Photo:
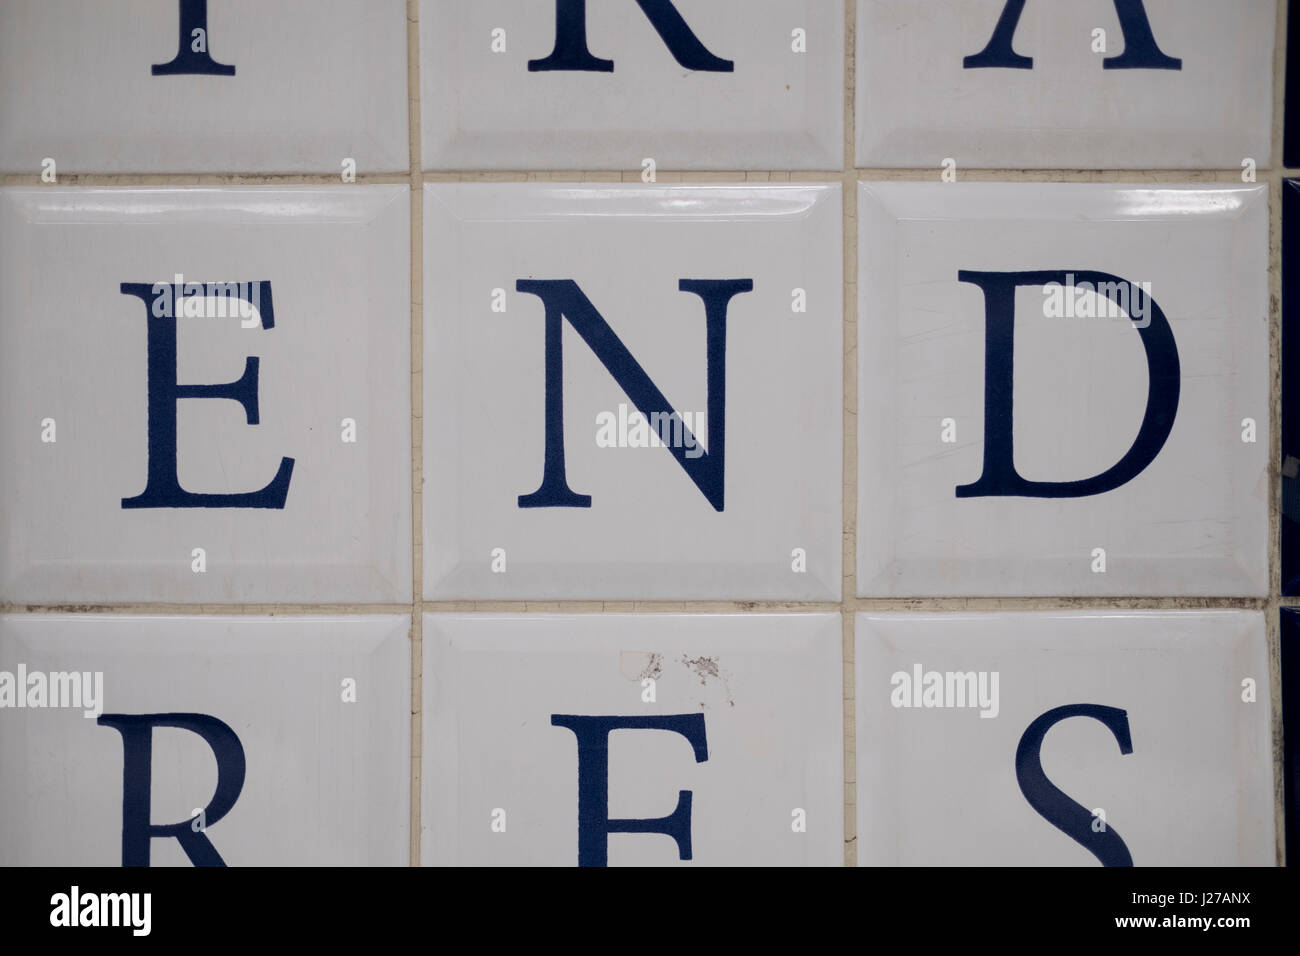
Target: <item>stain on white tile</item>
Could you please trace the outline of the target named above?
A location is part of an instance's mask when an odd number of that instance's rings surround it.
[[[646,865],[840,865],[843,858],[842,622],[838,614],[664,615],[654,614],[563,615],[431,614],[424,616],[424,690],[422,856],[423,865]]]
[[[802,186],[621,186],[441,184],[425,186],[424,583],[428,598],[743,599],[839,600],[841,548],[841,205],[839,184]]]
[[[423,161],[427,169],[615,169],[633,171],[668,169],[841,169],[843,159],[844,6],[841,0],[624,0],[587,3],[583,0],[423,0],[420,6]]]
[[[409,191],[405,185],[323,188],[6,189],[0,192],[0,440],[7,452],[0,460],[0,598],[18,603],[247,602],[345,603],[407,601],[411,593],[409,349]]]
[[[1266,187],[962,183],[872,183],[859,185],[859,418],[858,589],[861,596],[1180,595],[1263,596],[1267,590],[1269,375]]]
[[[409,617],[276,617],[0,615],[0,765],[0,866],[216,866],[406,865],[409,857],[410,676]]]
[[[409,167],[405,3],[398,0],[132,0],[90,4],[81,0],[9,0],[0,7],[0,171],[37,173],[52,159],[54,172],[306,172],[344,174],[350,159],[357,173],[405,170]]]
[[[1029,168],[1239,168],[1247,157],[1260,169],[1270,165],[1275,0],[989,0],[858,0],[856,75],[857,166],[938,168],[949,157],[960,167]]]
[[[1262,614],[1243,611],[924,613],[858,614],[856,676],[858,857],[860,865],[955,866],[1272,866],[1275,850],[1269,671]]]

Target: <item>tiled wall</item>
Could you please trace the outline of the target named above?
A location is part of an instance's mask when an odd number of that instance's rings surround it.
[[[120,158],[134,153],[129,142],[114,150],[111,103],[81,102],[78,111],[56,110],[27,116],[0,148],[0,185],[30,190],[14,199],[25,223],[48,227],[0,232],[0,274],[10,281],[57,281],[60,270],[49,265],[94,258],[93,239],[83,249],[66,225],[75,223],[92,235],[97,216],[111,220],[115,201],[105,193],[92,199],[45,203],[38,189],[307,186],[297,229],[276,233],[274,202],[264,205],[256,192],[230,198],[197,192],[171,209],[142,215],[215,222],[212,235],[271,254],[284,241],[305,244],[311,269],[301,275],[271,280],[289,285],[320,282],[318,299],[308,299],[337,352],[318,356],[333,371],[313,387],[286,384],[297,355],[311,342],[284,319],[243,334],[269,341],[262,347],[262,417],[270,437],[240,439],[249,462],[275,462],[284,443],[274,413],[312,407],[332,430],[354,407],[360,420],[362,464],[332,437],[307,452],[322,478],[319,493],[326,499],[355,502],[356,487],[368,490],[357,513],[340,513],[335,519],[350,531],[320,535],[281,532],[265,512],[241,510],[231,526],[185,525],[192,534],[215,534],[218,526],[240,544],[207,548],[209,567],[200,578],[188,550],[174,557],[170,538],[140,539],[114,514],[98,532],[102,554],[60,554],[58,539],[41,551],[66,515],[79,515],[78,482],[94,472],[102,456],[119,454],[77,432],[75,405],[57,414],[60,452],[68,448],[69,484],[29,513],[30,498],[0,489],[9,552],[4,584],[16,596],[0,607],[9,616],[5,637],[13,661],[40,648],[53,669],[93,670],[103,654],[120,653],[143,662],[210,653],[211,669],[193,680],[194,712],[234,712],[224,719],[239,731],[238,716],[253,721],[258,695],[314,693],[312,681],[346,675],[368,691],[367,674],[410,674],[410,728],[394,726],[391,711],[363,692],[357,705],[363,717],[324,708],[316,713],[283,715],[304,739],[346,741],[319,749],[326,765],[310,770],[322,779],[347,778],[349,746],[366,750],[370,772],[388,775],[410,749],[409,856],[411,862],[548,862],[576,851],[571,798],[552,799],[553,781],[525,777],[519,769],[536,755],[519,740],[480,761],[487,767],[467,780],[429,771],[458,765],[467,739],[445,729],[477,727],[475,740],[509,740],[492,722],[529,719],[524,709],[511,709],[534,682],[581,695],[580,687],[606,687],[599,663],[616,652],[624,682],[660,675],[665,660],[684,674],[694,674],[688,686],[662,682],[672,706],[696,707],[709,717],[714,760],[723,761],[729,745],[741,752],[757,738],[769,741],[772,753],[801,755],[801,780],[837,779],[842,770],[843,803],[781,790],[784,779],[761,762],[727,764],[731,781],[763,780],[773,793],[751,793],[742,808],[712,809],[707,787],[696,787],[696,814],[737,812],[744,822],[726,833],[696,830],[699,861],[844,863],[978,862],[978,840],[965,849],[976,857],[945,858],[941,846],[961,848],[963,836],[940,822],[962,804],[946,806],[927,794],[959,790],[979,769],[961,765],[962,754],[978,753],[980,721],[903,729],[887,692],[861,693],[864,672],[906,670],[929,654],[978,670],[984,658],[963,658],[963,646],[982,641],[1008,681],[1051,682],[1068,674],[1094,674],[1098,686],[1163,699],[1221,692],[1205,674],[1260,675],[1259,699],[1271,708],[1269,720],[1226,730],[1211,720],[1193,728],[1195,708],[1168,710],[1170,725],[1133,727],[1135,752],[1158,733],[1191,735],[1202,746],[1205,763],[1242,761],[1258,770],[1271,746],[1272,792],[1262,779],[1198,779],[1185,765],[1163,777],[1169,800],[1182,799],[1186,787],[1212,791],[1204,807],[1191,807],[1195,819],[1216,820],[1216,814],[1239,814],[1233,830],[1202,857],[1172,855],[1165,862],[1284,861],[1281,663],[1279,661],[1281,183],[1289,173],[1282,163],[1286,3],[1277,4],[1273,61],[1271,156],[1257,156],[1257,183],[1266,191],[1267,207],[1242,197],[1239,210],[1214,219],[1218,193],[1186,207],[1198,216],[1194,240],[1183,231],[1150,225],[1132,252],[1205,257],[1206,289],[1252,272],[1232,257],[1266,255],[1250,217],[1267,218],[1267,303],[1262,282],[1229,294],[1248,316],[1267,309],[1267,354],[1263,326],[1243,337],[1208,314],[1183,361],[1187,374],[1218,382],[1216,397],[1238,420],[1248,414],[1232,404],[1252,397],[1252,380],[1259,386],[1267,362],[1268,405],[1253,413],[1266,426],[1242,467],[1206,508],[1230,503],[1225,515],[1202,509],[1200,499],[1176,500],[1168,520],[1221,521],[1249,539],[1234,543],[1259,566],[1239,567],[1230,554],[1219,563],[1117,563],[1104,577],[1089,569],[1096,556],[1043,554],[1026,537],[1014,558],[998,564],[974,544],[963,551],[954,542],[928,553],[923,544],[904,562],[898,542],[925,539],[924,520],[891,539],[884,533],[866,540],[858,529],[916,518],[917,509],[899,498],[879,503],[875,483],[904,488],[896,459],[862,474],[863,439],[891,445],[915,421],[932,424],[935,437],[950,409],[918,399],[907,365],[925,370],[926,355],[899,347],[885,326],[904,311],[926,305],[899,300],[874,311],[890,293],[895,270],[860,245],[860,237],[894,233],[906,245],[905,228],[888,223],[936,219],[951,233],[930,246],[923,231],[916,259],[989,241],[954,224],[996,220],[1007,202],[1046,211],[1061,222],[1122,219],[1132,213],[1141,191],[1084,190],[1067,197],[1040,184],[1242,185],[1240,157],[1251,156],[1226,130],[1213,150],[1199,150],[1180,139],[1177,128],[1128,154],[1147,162],[1107,162],[1105,148],[1071,143],[1069,136],[1017,143],[1014,137],[968,136],[951,149],[907,135],[908,88],[897,90],[897,113],[889,113],[880,129],[858,130],[855,108],[863,87],[857,77],[869,61],[907,69],[908,38],[900,32],[950,5],[920,0],[874,4],[872,16],[914,10],[915,20],[898,20],[899,33],[860,37],[859,2],[765,3],[770,18],[791,10],[802,18],[776,30],[782,56],[790,42],[790,26],[806,27],[809,65],[799,73],[813,91],[831,73],[843,71],[842,144],[797,131],[801,123],[836,127],[825,103],[780,104],[778,91],[767,128],[784,130],[778,137],[721,136],[702,127],[680,138],[691,143],[686,163],[673,161],[677,145],[665,134],[646,147],[632,135],[565,141],[548,134],[544,115],[532,131],[499,129],[500,116],[509,114],[509,86],[504,99],[492,88],[496,62],[453,44],[442,58],[436,50],[450,35],[477,37],[490,50],[494,17],[507,21],[508,3],[450,4],[407,0],[404,33],[400,23],[387,22],[400,4],[375,4],[367,14],[345,2],[322,4],[303,23],[324,60],[339,65],[336,86],[303,95],[303,102],[328,104],[302,120],[320,136],[298,137],[283,122],[294,101],[249,102],[244,131],[197,128],[204,164],[176,173],[160,145],[157,163],[142,168]],[[492,274],[473,272],[474,259],[507,251],[525,260],[526,247],[625,247],[631,257],[642,242],[652,251],[746,245],[763,259],[780,296],[763,302],[762,327],[782,343],[776,354],[793,356],[786,368],[732,366],[731,402],[738,393],[763,406],[775,434],[790,436],[806,469],[773,461],[760,487],[773,501],[820,501],[830,523],[819,522],[816,508],[772,508],[763,530],[704,533],[684,551],[643,548],[648,527],[641,509],[700,520],[704,500],[660,450],[662,471],[633,481],[624,535],[579,523],[540,522],[522,533],[505,557],[516,564],[498,576],[484,545],[517,510],[514,496],[534,489],[496,482],[490,466],[478,471],[445,453],[459,437],[450,421],[479,434],[500,425],[511,410],[540,422],[540,313],[528,325],[528,349],[510,358],[508,337],[485,308],[462,339],[439,316],[469,312],[488,300]],[[382,814],[400,813],[391,796],[350,781],[323,796],[286,781],[279,789],[247,791],[251,811],[275,816],[276,807],[325,801],[314,820],[354,841],[336,852],[320,851],[301,862],[391,862],[393,832],[383,829],[359,834],[342,821],[359,802]],[[83,406],[114,386],[107,370],[125,367],[138,399],[144,394],[144,357],[123,351],[98,364],[103,377],[60,382],[58,370],[0,356],[0,393],[8,404],[21,392],[38,389],[45,401],[73,395]],[[64,48],[51,33],[76,22],[76,4],[20,4],[0,15],[0,24],[24,30],[25,40],[0,37],[0,56],[34,58],[4,78],[40,71],[40,54]],[[688,342],[679,354],[691,371],[670,379],[703,408],[703,310],[697,297],[676,287],[664,291],[657,306],[698,310],[670,326]],[[691,196],[724,225],[708,227],[635,223],[664,218],[675,198],[660,187],[674,184],[804,184],[765,196],[718,189]],[[250,863],[294,859],[311,834],[290,827],[271,840],[214,830],[223,853]],[[544,824],[513,804],[508,811],[516,828],[536,827],[547,836],[526,850],[514,850],[487,824],[502,789],[535,795],[532,805]],[[1073,80],[1054,76],[1032,0],[1016,50],[1036,48],[1036,80],[1044,98],[1068,103]],[[487,184],[619,184],[619,191],[563,198],[574,207],[547,220],[546,202],[559,203],[560,193],[492,192]],[[1090,533],[1123,536],[1125,523],[1144,520],[1138,508],[1159,510],[1165,502],[1159,491],[1129,508],[1112,527],[1104,508],[1075,516],[1079,541]],[[391,61],[405,38],[408,152],[398,157],[385,145],[385,132],[402,123],[399,85],[389,73],[366,66]],[[1243,130],[1262,107],[1248,81],[1233,71],[1248,58],[1228,48],[1231,65],[1215,76],[1222,96],[1239,96]],[[806,577],[790,577],[791,535],[843,532],[840,554],[808,553]],[[738,523],[755,522],[736,485],[745,483],[737,458],[765,438],[736,425],[727,491]],[[45,860],[19,831],[51,822],[34,809],[20,821],[0,819],[0,847],[22,862]],[[39,326],[0,299],[0,331],[6,349],[42,341]],[[764,712],[727,723],[735,706],[727,673],[758,699],[782,702],[790,721]],[[1007,512],[991,507],[986,519],[989,534],[1049,526],[1054,512]],[[684,765],[672,752],[646,757],[664,778],[649,776],[648,792],[668,800]],[[230,467],[235,486],[254,489],[269,477],[262,466],[210,457],[193,474]],[[297,570],[282,568],[268,577],[240,573],[239,562],[259,562],[256,539],[271,553],[297,553]],[[978,460],[980,418],[973,405],[953,411],[959,447]],[[814,411],[819,389],[842,386],[842,421],[810,420],[800,395]],[[789,846],[791,807],[803,809],[817,823],[843,811],[843,828],[810,826],[802,844]],[[592,156],[592,162],[521,172],[502,156]],[[233,379],[227,360],[180,365],[182,377],[211,383]],[[248,16],[252,7],[215,1],[209,5],[213,58],[220,62],[220,17]],[[1119,756],[1112,738],[1079,740],[1079,767]],[[8,456],[34,461],[27,419],[3,433]],[[641,339],[628,348],[655,378],[672,352]],[[328,553],[339,537],[363,540],[382,566],[364,567],[347,551]],[[787,290],[796,286],[830,293],[805,313],[789,313]],[[422,120],[422,99],[445,96],[461,123]],[[364,368],[348,361],[346,349],[383,341],[403,347],[409,333],[409,371],[404,366],[405,347],[378,348]],[[837,662],[825,657],[838,629],[844,705],[827,708]],[[121,781],[117,752],[98,756],[84,777]],[[1049,168],[1008,169],[1001,149],[1036,152]],[[28,91],[0,100],[0,129],[39,95]],[[245,684],[244,655],[265,655],[248,687],[233,699],[217,691],[225,683]],[[122,498],[139,491],[143,437],[129,457]],[[869,157],[935,154],[936,163],[886,169]],[[606,713],[640,712],[637,694],[590,701]],[[509,309],[518,310],[530,299],[512,274],[499,277]],[[572,775],[573,733],[552,727],[564,774]],[[902,848],[891,843],[891,830],[923,831],[932,817],[934,845],[921,838]],[[174,840],[155,840],[153,862],[187,863]],[[139,596],[116,560],[147,567],[150,584]],[[114,262],[113,281],[155,281],[152,274],[129,278],[124,271],[138,266],[125,251]],[[550,3],[536,3],[532,16],[543,39],[555,29]],[[505,31],[506,57],[519,67],[525,29]],[[76,123],[97,131],[89,140],[103,147],[103,156],[85,160]],[[672,843],[661,841],[658,856],[617,858],[612,842],[610,861],[673,862]],[[1,805],[29,805],[39,788],[7,792],[0,783]],[[134,14],[175,17],[174,4],[136,2]],[[350,280],[382,292],[382,302],[347,298]],[[604,369],[568,373],[566,388],[608,378]],[[357,159],[355,185],[320,169]],[[782,169],[743,169],[736,156],[769,156]],[[1015,831],[1043,820],[1012,815],[987,826]],[[539,470],[543,459],[541,428],[530,428],[526,438],[537,446],[527,456]],[[77,620],[91,621],[93,654],[79,650]],[[127,26],[104,45],[135,55]],[[576,336],[564,339],[570,362],[590,361]],[[751,818],[761,810],[776,820],[768,842]],[[15,729],[0,754],[20,754],[15,714],[1,716]],[[655,185],[645,183],[641,156],[659,156]],[[889,418],[859,422],[859,408],[891,407]],[[649,29],[633,5],[622,16],[628,31]],[[631,808],[643,817],[670,810],[652,798]],[[1196,456],[1187,450],[1175,454],[1175,471],[1198,468]],[[97,321],[91,301],[67,289],[68,301]],[[971,183],[1014,184],[1018,194],[978,191]],[[842,50],[819,47],[826,35],[836,35],[842,9]],[[942,158],[954,155],[956,184],[942,182]],[[1098,3],[1100,9],[1080,16],[1111,24],[1111,3]],[[614,87],[613,100],[636,109],[635,91]],[[1025,723],[1008,728],[1008,768]],[[18,566],[41,554],[40,572],[20,579]],[[999,862],[1060,862],[1010,851]],[[347,329],[348,315],[377,317],[365,330]],[[57,183],[42,181],[41,160],[53,156]],[[653,492],[671,482],[681,498],[656,501]],[[651,618],[649,614],[728,615],[723,619]],[[59,69],[93,71],[95,63],[53,61]],[[1032,248],[1024,235],[1003,235],[1007,248]],[[610,385],[598,393],[613,405],[628,399]],[[147,427],[142,407],[128,423],[141,436]],[[409,622],[409,665],[401,647],[401,622]],[[1091,233],[1094,244],[1124,240],[1119,233]],[[96,808],[93,823],[113,829],[111,814]],[[146,208],[158,196],[140,192],[127,201]],[[276,38],[268,36],[257,52],[274,59]],[[613,306],[587,290],[612,325]],[[918,776],[909,747],[933,768]],[[1066,838],[1045,828],[1026,843]],[[590,594],[617,593],[642,599],[590,600]],[[147,224],[128,247],[148,248]],[[842,311],[823,307],[842,286]],[[890,809],[860,816],[859,801]],[[981,339],[955,344],[978,357]],[[602,222],[616,209],[632,225]],[[1276,829],[1258,826],[1258,815],[1272,813]],[[1256,19],[1269,3],[1243,4]],[[148,684],[120,692],[149,698]],[[491,397],[468,400],[476,388],[494,389]],[[917,462],[947,451],[944,444],[922,453]],[[1044,760],[1049,775],[1074,772]],[[1273,846],[1259,845],[1259,833],[1275,832]],[[596,56],[618,55],[590,39]],[[933,191],[910,190],[901,183],[933,184]],[[170,104],[149,102],[149,110],[166,115]],[[54,501],[68,500],[66,513],[50,513]],[[753,553],[782,549],[779,562]],[[409,461],[409,475],[383,463]],[[870,750],[873,767],[860,765],[857,755]],[[1123,832],[1124,806],[1110,812]],[[991,26],[1003,4],[989,0]],[[701,114],[717,107],[701,92]],[[623,766],[620,779],[646,783]],[[299,624],[277,628],[271,619],[290,618]],[[1166,790],[1146,793],[1147,802],[1165,799]],[[868,741],[859,740],[863,720],[872,728]],[[843,248],[838,262],[818,253]],[[435,164],[474,171],[428,171]],[[511,515],[492,510],[503,496]],[[872,833],[859,833],[860,820],[870,819]],[[247,618],[247,629],[236,627],[229,616]],[[1243,349],[1216,366],[1214,356]],[[700,647],[722,648],[705,661]],[[724,660],[735,669],[719,673],[715,661]],[[1183,555],[1197,553],[1197,543],[1184,544]],[[1023,815],[1020,792],[1008,791]],[[232,168],[277,170],[232,174]],[[1257,640],[1257,628],[1266,628],[1266,645]],[[545,600],[506,599],[529,593]],[[859,210],[878,219],[863,225]],[[1096,68],[1097,54],[1079,59]],[[527,390],[512,383],[521,377],[530,381]],[[1129,551],[1141,557],[1140,536]],[[388,508],[400,500],[399,521]]]

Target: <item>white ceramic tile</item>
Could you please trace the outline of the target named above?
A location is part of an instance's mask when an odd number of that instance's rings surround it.
[[[423,161],[427,169],[643,169],[643,160],[653,159],[658,169],[841,169],[843,158],[844,4],[839,0],[605,0],[588,4],[584,0],[422,0],[420,7]]]
[[[1132,186],[1095,184],[883,183],[860,185],[858,589],[863,596],[974,595],[1265,595],[1267,586],[1268,338],[1266,186]],[[1117,282],[1099,295],[1085,283]]]
[[[1185,866],[1272,866],[1275,852],[1270,691],[1263,617],[1246,611],[1128,612],[934,613],[858,614],[856,676],[858,857],[860,865]]]
[[[179,617],[8,615],[0,617],[0,801],[0,865],[85,866],[154,865],[407,865],[409,850],[410,658],[407,617]],[[177,830],[149,835],[148,827],[173,827]]]
[[[331,188],[127,189],[13,188],[0,191],[0,399],[0,599],[28,603],[271,602],[331,603],[404,601],[410,598],[409,193],[406,186],[340,186]],[[261,312],[238,297],[209,299],[207,283],[240,283]],[[165,315],[176,276],[197,286]],[[218,385],[217,394],[177,394],[176,389]]]
[[[343,172],[343,160],[352,158],[357,172],[405,170],[409,167],[405,3],[400,0],[120,0],[108,4],[77,0],[7,0],[0,8],[0,170],[35,173],[47,157],[55,161],[55,172]]]
[[[425,190],[424,581],[428,598],[745,599],[839,600],[841,546],[841,203],[839,186],[614,186],[438,184]],[[665,444],[652,447],[649,420],[663,411]]]
[[[431,614],[424,616],[424,688],[422,862],[426,865],[680,865],[840,865],[843,859],[842,630],[839,614],[668,615],[644,614],[563,615]],[[628,820],[649,822],[653,832],[626,832]]]
[[[1261,168],[1270,165],[1275,0],[1025,0],[858,0],[856,75],[857,165],[875,167],[938,167],[949,157],[960,167],[1043,168],[1238,168],[1247,156]],[[1015,29],[1009,50],[1006,39],[1008,29]]]

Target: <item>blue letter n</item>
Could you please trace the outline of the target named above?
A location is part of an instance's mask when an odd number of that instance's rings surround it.
[[[543,481],[537,491],[518,497],[518,507],[591,507],[591,496],[574,492],[567,483],[564,446],[562,322],[565,317],[648,421],[682,418],[573,280],[518,280],[516,284],[517,291],[538,296],[545,305],[545,452]],[[686,452],[697,445],[692,436],[683,443],[665,444],[674,458],[717,512],[724,508],[726,322],[730,298],[753,289],[752,279],[712,280],[681,279],[678,290],[698,295],[704,301],[706,326],[707,452],[692,459]]]

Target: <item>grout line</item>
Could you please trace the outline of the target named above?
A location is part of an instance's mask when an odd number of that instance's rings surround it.
[[[410,614],[410,604],[360,604],[338,605],[316,604],[217,604],[143,602],[139,603],[93,604],[0,604],[0,614],[74,614],[173,615],[321,616],[380,615]]]
[[[1270,169],[1267,177],[1269,209],[1268,273],[1269,281],[1269,347],[1270,353],[1269,410],[1268,521],[1267,548],[1269,595],[1265,610],[1266,644],[1269,672],[1274,779],[1275,861],[1278,866],[1285,865],[1285,768],[1282,713],[1279,611],[1281,588],[1280,553],[1281,356],[1281,192],[1285,169],[1283,159],[1285,132],[1285,69],[1287,49],[1287,1],[1278,0],[1273,67],[1273,107]]]
[[[422,639],[423,605],[422,467],[423,441],[423,190],[421,179],[421,122],[419,52],[419,0],[407,0],[408,117],[410,206],[411,366],[411,480],[412,562],[411,649],[411,711],[410,866],[421,865],[423,648]]]
[[[858,466],[857,428],[858,416],[857,338],[857,173],[853,167],[856,147],[855,122],[856,83],[856,3],[846,1],[844,39],[844,145],[842,249],[843,338],[842,465],[842,552],[841,597],[844,776],[844,866],[858,865],[857,828],[856,733],[856,676],[854,665],[856,592],[856,537]]]
[[[844,596],[841,601],[595,600],[546,599],[530,600],[419,600],[419,609],[426,612],[539,613],[583,614],[598,613],[648,614],[662,613],[780,613],[922,611],[1059,611],[1104,609],[1123,610],[1268,610],[1279,603],[1275,597],[1122,597],[1102,595],[995,597],[930,596],[862,598],[851,595],[855,585],[850,575],[851,561],[844,572]],[[104,604],[0,604],[0,614],[211,614],[234,615],[337,615],[412,614],[413,604],[310,604],[246,603],[241,604],[143,602]],[[846,493],[843,508],[851,514],[856,505],[856,496]],[[1300,606],[1300,597],[1283,599],[1280,603]],[[853,546],[851,533],[845,536],[845,552]]]

